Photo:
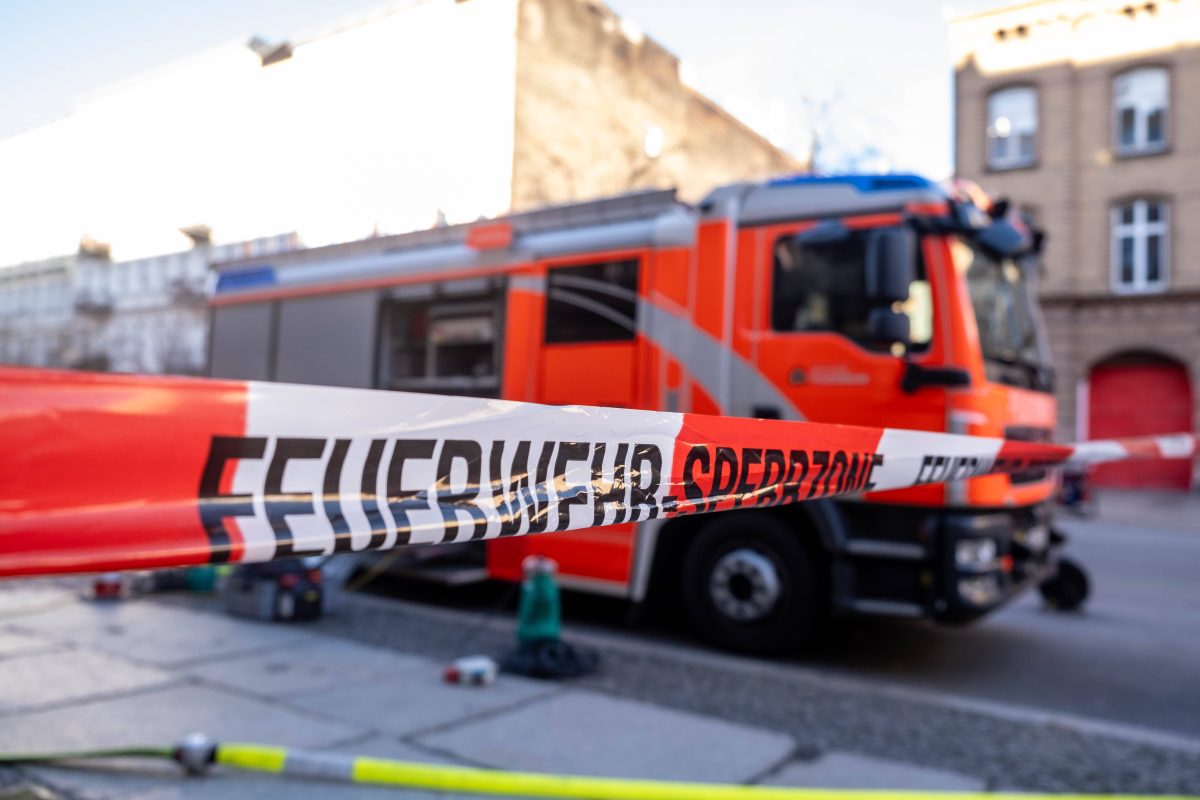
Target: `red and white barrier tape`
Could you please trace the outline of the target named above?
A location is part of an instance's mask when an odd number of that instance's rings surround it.
[[[1191,434],[1062,446],[925,432],[576,406],[555,407],[506,401],[278,384],[0,369],[0,576],[237,562],[570,530],[646,519],[898,488],[1076,461],[1089,463],[1125,458],[1190,457],[1196,446]]]

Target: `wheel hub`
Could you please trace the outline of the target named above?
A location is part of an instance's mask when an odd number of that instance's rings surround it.
[[[781,592],[781,585],[778,572],[772,561],[765,555],[749,548],[738,548],[725,554],[718,559],[712,571],[709,584],[711,598],[717,610],[729,618],[742,622],[755,621],[768,615],[777,605]]]

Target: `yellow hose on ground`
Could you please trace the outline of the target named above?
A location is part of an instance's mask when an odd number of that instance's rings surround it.
[[[1194,798],[1159,796],[1060,794],[994,794],[988,793],[796,788],[730,785],[517,772],[322,753],[237,742],[216,744],[214,762],[227,766],[285,775],[416,789],[527,797],[563,798],[573,800],[915,800],[920,797],[941,800],[1164,800],[1198,800]]]

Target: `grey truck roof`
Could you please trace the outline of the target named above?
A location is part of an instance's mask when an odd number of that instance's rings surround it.
[[[839,216],[901,209],[909,203],[945,201],[946,195],[933,183],[916,175],[855,175],[821,176],[802,175],[755,183],[732,184],[715,189],[695,208],[678,201],[675,190],[645,191],[600,200],[549,207],[487,220],[511,225],[512,240],[507,248],[479,250],[468,245],[468,232],[480,223],[466,223],[216,264],[215,296],[223,298],[273,289],[313,287],[325,284],[476,268],[502,268],[507,265],[598,250],[682,246],[694,243],[697,220],[732,216],[742,227],[817,216]]]

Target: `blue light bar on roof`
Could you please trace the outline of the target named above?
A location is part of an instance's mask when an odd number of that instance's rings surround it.
[[[219,273],[215,290],[216,294],[266,288],[276,283],[276,276],[274,267],[267,265],[225,271]]]
[[[937,184],[919,175],[904,173],[892,174],[860,174],[826,175],[801,174],[773,179],[767,182],[769,186],[835,185],[835,184],[850,185],[860,192],[869,192],[911,189],[925,189],[938,190]]]

